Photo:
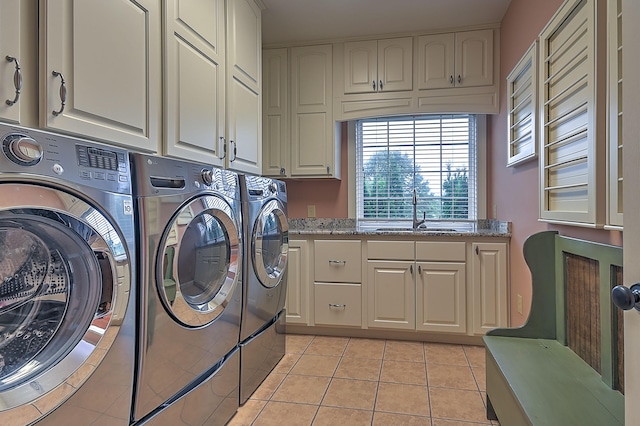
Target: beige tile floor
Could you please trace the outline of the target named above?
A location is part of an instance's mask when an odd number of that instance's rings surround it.
[[[316,425],[356,426],[361,425],[404,425],[453,426],[498,425],[486,420],[485,373],[485,357],[483,347],[430,343],[300,335],[288,335],[285,356],[278,365],[229,423],[230,426],[256,426],[275,425],[279,426]]]

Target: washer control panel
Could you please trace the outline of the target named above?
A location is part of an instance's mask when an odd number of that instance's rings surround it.
[[[7,125],[0,123],[0,142],[4,156],[0,154],[0,172],[9,173],[25,173],[62,179],[108,191],[123,193],[130,193],[131,187],[128,152],[126,150],[94,142],[37,130]]]

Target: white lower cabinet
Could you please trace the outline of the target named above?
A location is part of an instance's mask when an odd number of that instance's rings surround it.
[[[416,330],[457,333],[463,333],[467,332],[466,321],[466,263],[450,262],[417,262],[416,301],[417,310],[416,325]]]
[[[316,325],[347,326],[361,326],[362,307],[361,284],[335,283],[320,283],[316,282],[314,285],[314,316]]]
[[[484,334],[491,329],[508,326],[508,301],[507,278],[508,271],[507,258],[507,243],[490,243],[472,243],[471,274],[472,301],[471,305],[473,314],[473,334]]]
[[[392,331],[421,332],[452,336],[481,336],[493,328],[508,326],[508,240],[504,238],[484,238],[480,241],[469,238],[424,240],[350,239],[291,240],[289,256],[289,289],[287,297],[287,322],[296,325],[369,329],[372,335],[385,330]]]
[[[414,261],[376,261],[369,260],[367,270],[368,314],[368,326],[372,328],[411,329],[415,328],[414,278]]]
[[[361,281],[362,260],[361,253],[361,240],[316,240],[314,244],[314,325],[343,326],[361,327],[362,323],[362,304]]]
[[[289,240],[288,262],[287,269],[287,293],[285,301],[286,317],[285,319],[287,324],[293,324],[310,325],[310,308],[309,303],[310,298],[309,251],[309,242],[305,240]]]

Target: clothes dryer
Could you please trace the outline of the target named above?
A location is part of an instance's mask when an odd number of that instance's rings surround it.
[[[141,300],[137,371],[134,394],[134,422],[153,424],[180,424],[177,419],[188,419],[191,425],[225,422],[234,415],[238,405],[238,368],[237,355],[242,289],[242,228],[238,177],[235,173],[200,164],[141,154],[132,154],[131,159],[134,178],[134,200],[139,232]],[[213,380],[223,375],[226,380]]]
[[[286,272],[288,249],[287,199],[286,186],[284,182],[268,178],[248,175],[240,175],[240,184],[243,202],[243,216],[245,220],[245,280],[240,338],[240,363],[241,369],[240,392],[240,404],[244,403],[277,364],[285,353],[284,318],[284,306],[286,294]]]
[[[0,424],[99,424],[128,425],[130,421],[135,351],[135,321],[136,289],[132,281],[135,274],[134,224],[128,154],[125,150],[88,141],[25,128],[0,124],[0,333]]]

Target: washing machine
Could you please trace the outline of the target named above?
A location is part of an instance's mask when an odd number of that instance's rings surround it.
[[[245,220],[245,280],[240,338],[240,363],[241,369],[240,392],[240,404],[244,403],[282,358],[285,352],[284,319],[284,306],[286,294],[286,281],[285,274],[288,251],[287,197],[286,186],[284,182],[268,178],[249,175],[240,175],[243,213]]]
[[[88,141],[20,127],[0,124],[0,300],[0,424],[99,424],[128,425],[130,420],[134,367],[136,323],[135,319],[136,289],[132,280],[135,275],[135,233],[128,154],[125,150]]]
[[[134,390],[133,422],[141,424],[224,424],[234,415],[238,407],[239,354],[238,350],[242,292],[242,226],[238,174],[205,165],[149,155],[131,154],[131,160],[134,184],[134,207],[138,227],[139,249],[140,315],[137,368]]]

